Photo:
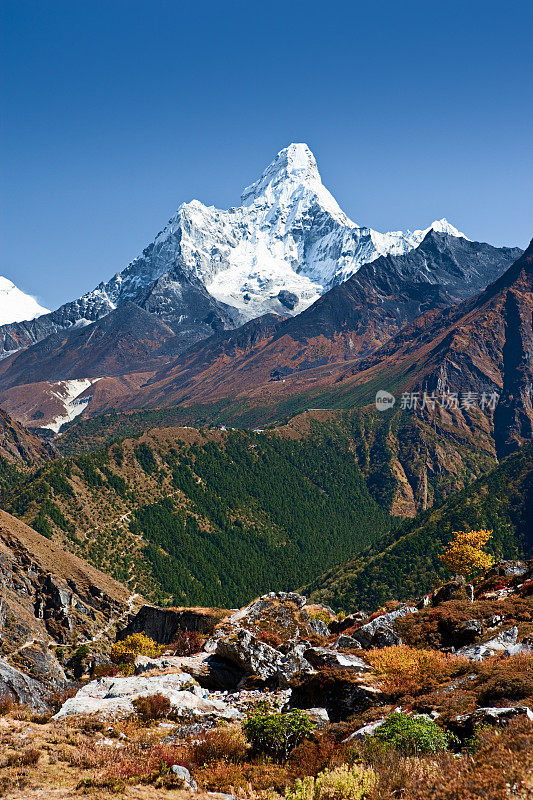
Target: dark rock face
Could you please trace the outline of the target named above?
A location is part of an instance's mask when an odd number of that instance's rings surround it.
[[[463,623],[456,628],[454,637],[455,641],[454,647],[460,647],[472,644],[483,634],[483,625],[479,620],[473,619]]]
[[[152,639],[161,644],[170,644],[175,638],[178,631],[188,630],[211,636],[215,627],[228,612],[219,612],[206,609],[197,610],[191,609],[178,609],[164,608],[148,605],[144,605],[119,634],[119,638],[124,638],[130,634],[143,632]]]
[[[280,327],[276,339],[288,334],[299,342],[321,334],[329,338],[345,329],[356,333],[358,351],[362,358],[395,333],[404,325],[430,309],[442,309],[473,296],[501,275],[523,252],[518,248],[495,248],[490,245],[431,231],[416,249],[399,256],[384,256],[362,266],[358,272],[346,282],[333,288],[301,314],[288,320]]]
[[[45,687],[37,681],[11,665],[3,659],[0,659],[0,699],[3,700],[9,698],[16,702],[29,705],[37,711],[42,712],[46,710],[47,706],[46,700],[47,694]],[[63,674],[63,680],[56,685],[55,689],[60,690],[65,687],[67,682]]]
[[[363,612],[360,611],[349,615],[340,620],[335,620],[329,624],[329,628],[332,633],[341,633],[349,628],[353,627],[355,625],[359,625],[365,621],[369,616]]]
[[[34,465],[51,460],[57,455],[55,448],[50,444],[42,441],[18,422],[13,419],[4,410],[0,409],[0,456],[10,462],[22,465]]]
[[[281,290],[278,295],[278,298],[281,304],[290,310],[292,310],[298,305],[299,299],[297,295],[287,290]]]
[[[293,687],[290,703],[292,707],[304,709],[308,708],[323,707],[327,710],[331,722],[338,722],[346,719],[352,714],[363,711],[373,705],[380,705],[382,694],[376,687],[365,684],[364,679],[351,670],[337,669],[326,669],[314,675],[306,676]]]
[[[442,603],[452,600],[467,600],[472,602],[474,598],[473,584],[467,584],[463,577],[459,577],[443,585],[433,593],[431,600],[432,606],[437,606]]]

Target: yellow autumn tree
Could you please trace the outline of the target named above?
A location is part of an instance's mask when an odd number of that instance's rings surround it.
[[[450,570],[467,577],[488,569],[494,562],[494,558],[483,550],[492,535],[492,530],[480,529],[482,530],[454,531],[453,538],[445,551],[440,557],[442,561]]]

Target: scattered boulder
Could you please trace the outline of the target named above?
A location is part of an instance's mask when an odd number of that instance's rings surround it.
[[[384,723],[386,718],[383,717],[358,729],[348,736],[347,738],[343,740],[343,744],[348,743],[356,739],[362,739],[372,734]]]
[[[215,654],[227,660],[241,668],[244,674],[254,675],[267,682],[275,678],[279,671],[282,664],[283,654],[278,650],[254,637],[252,633],[244,628],[235,633],[218,640]]]
[[[328,713],[326,709],[322,707],[315,708],[304,709],[304,712],[315,725],[316,729],[320,730],[325,728],[329,724],[330,720]]]
[[[520,652],[525,648],[522,644],[517,644],[518,628],[516,626],[501,632],[495,637],[486,642],[476,645],[461,648],[455,653],[473,661],[481,661],[497,652],[506,651],[510,656]]]
[[[288,290],[284,289],[279,291],[278,295],[278,299],[281,304],[290,310],[293,310],[299,302],[299,297],[295,294]]]
[[[352,669],[361,672],[365,672],[370,671],[371,667],[360,658],[354,655],[340,652],[338,650],[321,647],[310,647],[304,651],[305,658],[314,668],[321,668],[326,666],[347,669]]]
[[[333,647],[337,649],[346,650],[361,649],[361,643],[356,639],[352,636],[341,634],[334,643]]]
[[[533,721],[533,711],[526,706],[515,706],[511,707],[483,707],[470,714],[459,715],[451,720],[449,726],[456,735],[463,739],[468,738],[474,734],[476,728],[480,725],[504,725],[511,719],[521,716],[526,717],[528,720]]]
[[[197,783],[191,776],[189,771],[186,767],[179,765],[172,765],[172,771],[178,779],[183,781],[183,787],[192,791],[197,791],[198,787]]]
[[[302,641],[297,644],[282,658],[277,675],[277,682],[280,688],[290,688],[296,675],[300,677],[305,674],[313,674],[315,671],[306,656],[310,643],[306,641]]]

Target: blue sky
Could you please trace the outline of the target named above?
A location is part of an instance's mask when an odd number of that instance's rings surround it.
[[[444,215],[470,237],[498,244],[525,245],[533,235],[532,48],[533,7],[530,1],[378,2],[215,0],[1,0],[1,14],[1,252],[0,271],[51,308],[82,293],[122,268],[150,242],[182,201],[194,198],[222,207],[237,204],[241,188],[253,181],[279,150],[291,141],[307,141],[317,158],[323,180],[352,220],[382,230],[424,226]]]

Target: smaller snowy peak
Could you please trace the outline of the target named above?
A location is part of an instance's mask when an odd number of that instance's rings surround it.
[[[8,279],[0,276],[0,323],[1,325],[30,320],[42,315],[49,313],[49,310],[39,305],[37,301],[31,296],[26,294],[16,287],[14,283]]]
[[[460,231],[454,226],[444,218],[439,220],[435,220],[424,232],[424,236],[431,230],[439,233],[443,233],[470,241],[466,235]]]

